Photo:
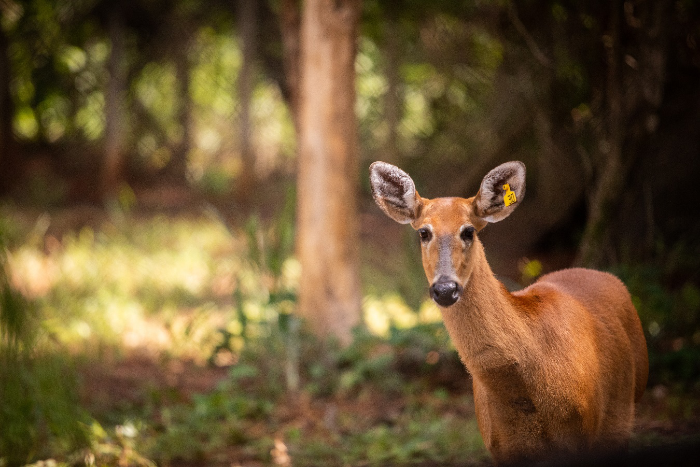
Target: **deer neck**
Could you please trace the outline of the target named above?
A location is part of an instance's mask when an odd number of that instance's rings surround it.
[[[473,269],[459,301],[451,307],[442,309],[444,323],[464,364],[473,375],[497,368],[520,363],[528,349],[529,334],[526,322],[514,307],[510,294],[500,281],[495,278],[486,260],[482,244],[476,238],[473,247]]]

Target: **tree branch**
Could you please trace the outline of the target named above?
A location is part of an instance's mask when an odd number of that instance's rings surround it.
[[[510,2],[507,10],[509,18],[518,32],[523,38],[526,44],[534,57],[539,63],[548,68],[553,68],[552,62],[539,47],[534,39],[520,19],[519,18],[514,3]]]

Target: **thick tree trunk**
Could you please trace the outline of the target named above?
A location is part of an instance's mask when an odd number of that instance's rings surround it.
[[[125,50],[125,36],[123,20],[119,11],[117,7],[110,13],[108,32],[111,44],[111,51],[107,66],[109,75],[105,99],[105,142],[104,157],[101,174],[103,200],[110,202],[116,198],[119,187],[124,178],[125,162],[124,144],[125,126],[126,72],[124,60]]]
[[[316,334],[323,337],[335,337],[346,346],[351,340],[351,329],[360,323],[360,302],[358,218],[356,195],[358,171],[358,156],[355,109],[355,74],[354,67],[358,26],[361,8],[360,0],[308,0],[304,3],[301,31],[301,79],[298,120],[299,135],[298,176],[297,251],[302,269],[298,306],[299,312]]]

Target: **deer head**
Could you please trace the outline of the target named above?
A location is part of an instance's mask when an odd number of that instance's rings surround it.
[[[479,242],[478,234],[488,223],[497,222],[504,219],[513,212],[523,199],[525,192],[525,166],[522,162],[514,161],[502,164],[490,171],[483,179],[477,194],[468,199],[454,197],[430,199],[419,196],[412,178],[399,168],[384,162],[375,162],[370,167],[370,178],[372,193],[376,203],[389,217],[402,224],[409,224],[418,231],[422,252],[422,260],[426,276],[430,284],[430,296],[441,307],[450,307],[459,300],[471,276],[475,262],[473,246]]]

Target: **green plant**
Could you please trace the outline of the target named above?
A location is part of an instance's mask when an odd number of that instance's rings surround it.
[[[46,341],[34,306],[9,284],[5,263],[5,251],[0,234],[0,401],[0,460],[9,465],[17,465],[26,463],[49,452],[67,453],[88,444],[88,437],[84,425],[88,418],[78,404],[76,386],[76,377],[63,350],[51,341]]]
[[[619,276],[628,287],[634,304],[639,314],[647,339],[650,363],[650,385],[661,383],[666,384],[680,383],[689,387],[700,380],[700,286],[697,271],[697,256],[691,247],[681,241],[665,254],[660,253],[654,261],[636,264],[621,264],[612,271]]]

